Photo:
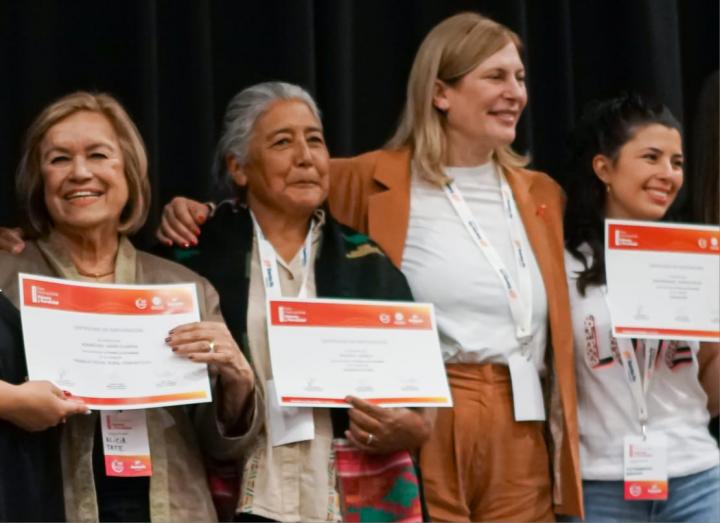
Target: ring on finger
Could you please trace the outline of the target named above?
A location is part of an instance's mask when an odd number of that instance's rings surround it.
[[[213,353],[215,350],[215,344],[214,340],[209,340],[208,345],[209,345],[208,350],[209,353]]]
[[[375,436],[371,433],[368,433],[366,444],[367,446],[371,446],[374,440],[375,440]]]

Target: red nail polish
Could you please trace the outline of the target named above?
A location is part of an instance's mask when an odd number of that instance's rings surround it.
[[[537,207],[536,215],[540,217],[544,217],[545,212],[547,208],[548,207],[544,204],[540,204],[538,208]]]
[[[203,224],[206,220],[207,219],[205,215],[198,215],[197,218],[198,223]]]
[[[187,248],[185,249],[189,248],[190,244],[189,246],[189,243],[186,242],[182,244],[183,248]]]

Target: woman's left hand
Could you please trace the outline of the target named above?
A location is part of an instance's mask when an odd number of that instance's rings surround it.
[[[223,405],[224,419],[234,419],[240,415],[250,394],[253,390],[255,385],[254,372],[225,324],[221,322],[202,321],[178,326],[171,330],[165,341],[176,354],[187,358],[195,362],[208,364],[211,372],[219,375],[224,394]]]
[[[431,423],[421,410],[405,408],[386,408],[377,406],[356,397],[350,396],[345,399],[353,408],[349,410],[350,427],[346,434],[347,439],[357,447],[366,452],[383,454],[392,452],[402,449],[414,449],[420,446],[429,437],[431,429]]]

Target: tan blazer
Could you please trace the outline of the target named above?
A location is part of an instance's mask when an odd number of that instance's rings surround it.
[[[216,417],[215,403],[204,403],[187,410],[184,406],[147,409],[148,432],[152,458],[153,474],[150,481],[150,514],[152,522],[201,521],[216,521],[217,517],[210,493],[204,465],[205,455],[220,460],[238,459],[256,438],[262,423],[262,411],[256,406],[248,432],[233,438],[227,437]],[[69,418],[64,426],[61,441],[61,453],[66,515],[67,521],[97,522],[98,512],[92,467],[93,438],[98,416],[97,411],[87,416],[80,415]],[[118,256],[133,260],[124,264],[124,272],[133,283],[159,283],[192,282],[197,284],[200,313],[203,320],[222,321],[217,293],[208,281],[181,265],[135,250],[127,240],[123,240]],[[18,272],[58,277],[67,264],[62,261],[48,259],[34,240],[29,242],[20,256],[0,251],[0,289],[17,306],[19,301]]]
[[[520,214],[541,273],[547,294],[552,362],[551,394],[549,424],[553,442],[552,459],[554,482],[553,497],[555,512],[581,516],[583,512],[579,457],[575,378],[570,310],[564,264],[564,252],[562,223],[564,203],[564,195],[557,183],[544,173],[522,169],[506,169],[505,174],[512,189]],[[396,266],[400,267],[408,228],[410,209],[410,152],[407,148],[393,151],[378,150],[352,158],[332,160],[329,203],[332,215],[341,222],[366,234],[380,245]]]

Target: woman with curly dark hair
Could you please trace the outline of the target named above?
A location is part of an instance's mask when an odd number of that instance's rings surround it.
[[[674,200],[683,182],[683,150],[680,124],[665,106],[652,104],[637,96],[626,95],[594,104],[584,114],[572,136],[567,212],[565,217],[566,265],[573,316],[581,464],[586,519],[594,521],[720,521],[720,458],[717,445],[708,432],[709,408],[717,409],[718,381],[702,388],[701,376],[703,368],[719,364],[717,347],[702,347],[694,341],[661,341],[655,357],[653,371],[644,395],[634,396],[619,356],[620,342],[612,337],[609,313],[605,298],[604,223],[605,218],[635,220],[661,220]],[[669,493],[666,501],[625,501],[623,477],[624,438],[646,432],[666,441]],[[643,362],[648,340],[631,340],[637,361]],[[638,407],[645,402],[647,415]]]

